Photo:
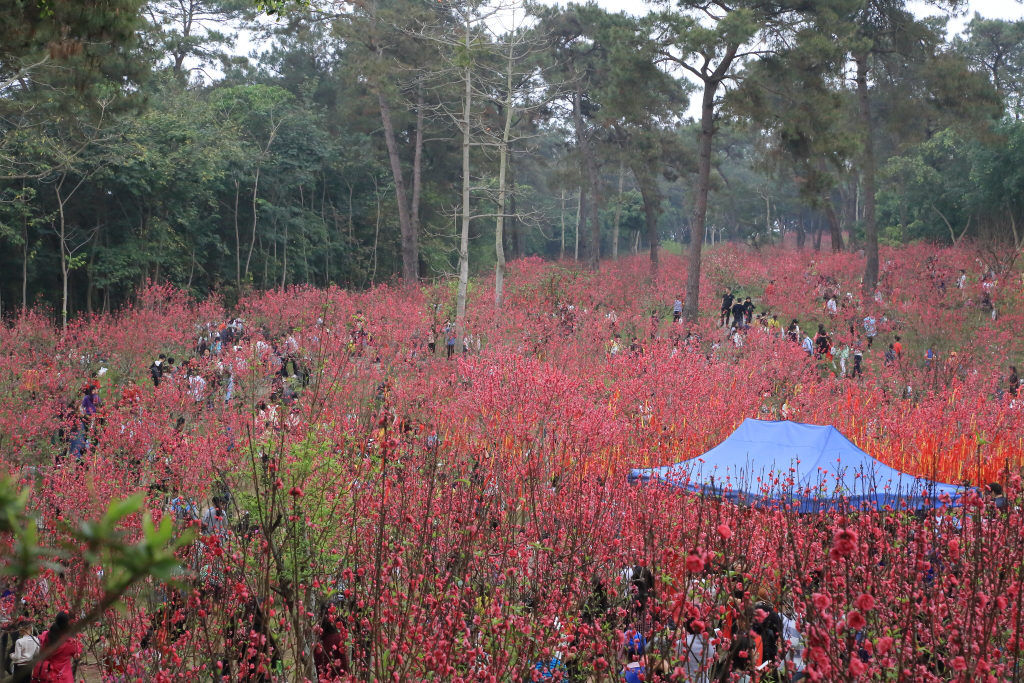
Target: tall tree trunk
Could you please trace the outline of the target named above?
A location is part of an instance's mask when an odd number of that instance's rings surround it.
[[[559,259],[563,260],[565,256],[565,212],[566,204],[565,206],[566,196],[564,187],[561,191],[561,211],[560,215],[561,221],[560,246]]]
[[[509,157],[507,162],[508,182],[508,217],[506,228],[510,233],[511,258],[514,260],[522,257],[524,253],[524,242],[523,225],[518,216],[517,209],[517,189],[512,144],[510,140],[509,151]]]
[[[259,251],[263,256],[264,267],[260,287],[262,289],[266,289],[268,280],[269,256],[264,249],[262,242],[262,238],[258,235],[258,245]],[[276,257],[276,241],[275,243],[275,259]]]
[[[23,219],[23,231],[22,229],[23,245],[22,272],[22,315],[27,311],[27,276],[29,256],[29,249],[28,220],[27,215]]]
[[[705,230],[710,182],[712,143],[715,130],[714,123],[714,108],[716,92],[723,79],[729,71],[739,48],[739,44],[730,44],[714,71],[703,79],[703,90],[701,108],[701,125],[699,139],[698,175],[695,200],[690,229],[691,242],[689,246],[686,297],[684,305],[684,316],[691,321],[695,321],[699,312],[699,298],[701,255]]]
[[[583,187],[580,187],[578,195],[576,222],[575,229],[574,260],[578,261],[580,252],[580,237],[581,225],[584,215],[584,207],[587,201],[587,195]]]
[[[181,17],[182,21],[182,38],[178,41],[174,47],[174,57],[173,72],[176,76],[180,76],[182,71],[183,62],[187,55],[189,50],[187,46],[190,42],[191,30],[195,16],[194,11],[196,9],[194,1],[182,2],[180,6],[183,13]]]
[[[715,81],[707,81],[704,85],[701,113],[701,126],[699,136],[698,178],[690,229],[690,241],[687,266],[687,288],[684,309],[684,314],[688,321],[696,321],[699,310],[699,296],[701,256],[705,230],[710,180],[712,143],[714,132],[714,99],[719,83]]]
[[[248,278],[251,260],[256,241],[256,237],[258,221],[258,190],[261,173],[261,166],[256,166],[252,196],[252,210],[253,218],[250,244],[244,270],[244,276]]]
[[[598,182],[596,168],[589,144],[588,136],[584,128],[582,114],[582,92],[577,88],[573,94],[573,115],[578,145],[582,159],[586,178],[586,183],[590,202],[586,206],[586,211],[581,211],[581,218],[584,222],[583,229],[589,223],[588,244],[584,244],[588,260],[588,264],[592,270],[597,268],[600,256],[600,225],[598,219],[597,210],[599,201],[598,194]]]
[[[288,245],[289,229],[288,220],[285,223],[285,228],[283,237],[282,252],[282,265],[281,288],[283,289],[286,283],[288,260]]]
[[[238,219],[238,209],[240,194],[240,184],[237,178],[234,182],[236,191],[234,205],[234,223],[236,250],[236,288],[240,293],[241,286],[240,233]]]
[[[354,233],[353,210],[353,196],[354,190],[352,185],[347,180],[346,182],[349,191],[348,198],[348,212],[347,216],[348,234],[349,244],[354,243]]]
[[[312,274],[309,262],[308,249],[308,239],[303,239],[299,242],[302,246],[303,266],[304,267],[303,274],[303,280],[308,283],[315,284],[315,278]]]
[[[380,192],[377,183],[376,178],[374,178],[376,206],[375,228],[372,257],[371,287],[376,284],[376,277],[378,265],[378,249],[382,209]]]
[[[403,281],[407,284],[415,283],[418,276],[418,260],[416,238],[408,203],[404,176],[389,105],[386,101],[382,92],[378,92],[378,100],[388,156],[394,184],[398,211],[401,236],[403,268]]]
[[[798,249],[803,250],[806,240],[806,234],[803,214],[797,218],[796,231],[797,234],[796,241]]]
[[[843,250],[844,246],[840,222],[832,201],[831,197],[826,195],[824,198],[824,210],[828,221],[833,252],[838,252]]]
[[[412,283],[418,281],[419,252],[418,245],[418,236],[420,229],[420,208],[421,202],[423,143],[425,119],[423,85],[419,82],[417,90],[417,108],[412,175],[412,195],[409,213],[410,219],[410,235],[407,245],[403,240],[403,272],[407,258],[412,265],[413,275]]]
[[[506,192],[505,188],[506,176],[507,144],[503,143],[500,147],[499,156],[499,189],[497,202],[498,214],[496,220],[495,243],[496,256],[494,304],[496,308],[500,309],[503,301],[503,286],[506,263],[504,249],[504,217],[506,201]],[[506,124],[506,137],[508,133],[508,125]]]
[[[68,294],[69,266],[66,251],[66,231],[65,218],[63,208],[63,203],[58,202],[59,210],[61,253],[62,295],[62,305],[61,312],[62,328],[66,328],[68,313]]]
[[[89,250],[89,256],[86,273],[86,309],[87,313],[91,315],[93,311],[94,283],[94,267],[95,255],[96,249]],[[97,230],[100,230],[98,225]]]
[[[620,161],[618,172],[618,181],[616,203],[613,223],[612,240],[612,259],[617,261],[618,255],[621,216],[622,210],[623,192],[624,176],[624,166],[621,160]]]
[[[512,83],[514,60],[514,43],[510,38],[506,72],[506,86],[504,106],[505,117],[502,138],[499,147],[499,166],[498,189],[495,241],[496,257],[494,302],[497,309],[502,308],[503,298],[503,286],[506,262],[504,248],[504,233],[506,206],[506,173],[509,141],[510,137],[513,111],[513,98]]]
[[[879,268],[878,237],[876,218],[875,157],[874,157],[870,102],[867,81],[869,67],[868,62],[869,54],[863,53],[856,56],[856,79],[862,137],[863,157],[862,168],[864,191],[864,219],[866,263],[862,291],[867,298],[873,296],[877,287]]]
[[[196,264],[195,251],[194,245],[191,252],[190,268],[189,277],[186,285],[186,289],[190,290],[192,285],[195,269]]]
[[[862,220],[861,193],[861,188],[862,178],[860,172],[853,177],[853,191],[852,198],[854,222],[858,222]]]
[[[64,210],[64,206],[66,199],[62,197],[61,191],[67,175],[62,175],[60,182],[56,186],[55,191],[58,207],[59,235],[61,256],[60,260],[62,279],[62,306],[61,310],[62,328],[66,328],[68,313],[68,290],[69,268],[67,250],[66,223]]]
[[[639,164],[632,168],[640,190],[644,206],[645,222],[650,253],[650,269],[652,276],[657,272],[659,261],[658,249],[659,245],[658,230],[658,220],[661,213],[661,204],[662,198],[656,180],[649,170]]]
[[[601,236],[600,223],[598,213],[599,204],[598,183],[597,174],[592,161],[591,166],[592,179],[591,181],[592,191],[590,201],[588,205],[590,230],[590,240],[591,248],[588,252],[588,264],[591,270],[597,270],[600,258]]]
[[[465,318],[469,271],[468,255],[470,216],[470,135],[472,96],[472,69],[467,65],[464,69],[464,89],[463,116],[461,124],[462,132],[462,219],[459,253],[459,277],[457,293],[456,330],[458,340],[463,339],[465,334]],[[471,25],[467,15],[465,26],[464,43],[467,55],[471,52]]]

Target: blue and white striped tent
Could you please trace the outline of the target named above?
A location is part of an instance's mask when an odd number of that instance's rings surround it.
[[[746,419],[727,439],[698,458],[660,467],[630,470],[630,482],[660,482],[692,491],[721,496],[731,501],[755,505],[795,504],[800,512],[862,509],[866,507],[914,510],[939,506],[945,503],[958,505],[962,488],[916,477],[883,464],[856,446],[834,427],[791,422]]]

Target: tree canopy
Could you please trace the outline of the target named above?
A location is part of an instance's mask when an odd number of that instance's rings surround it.
[[[504,3],[382,3],[95,0],[90,2],[22,0],[0,9],[0,266],[0,313],[40,304],[67,315],[118,306],[149,280],[233,300],[246,291],[303,283],[357,287],[502,269],[507,257],[581,258],[593,268],[628,251],[649,250],[652,270],[658,266],[658,248],[676,242],[689,250],[687,312],[695,315],[702,249],[727,239],[763,244],[794,237],[799,247],[866,250],[865,292],[875,287],[878,243],[979,241],[1019,249],[1022,79],[1021,23],[974,16],[960,35],[948,35],[945,16],[921,17],[899,0],[836,0],[826,3],[654,3],[631,14],[610,12],[595,4],[550,6]],[[938,3],[930,11],[949,12],[956,4]]]

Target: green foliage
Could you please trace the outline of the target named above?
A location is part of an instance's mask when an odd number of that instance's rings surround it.
[[[1014,224],[1024,216],[1024,203],[1020,199],[1024,184],[1024,175],[1020,170],[1024,145],[1024,127],[1020,122],[1006,120],[992,130],[991,135],[980,139],[953,128],[942,130],[930,139],[907,149],[905,153],[891,158],[883,169],[883,177],[892,188],[880,194],[880,214],[890,226],[898,226],[898,232],[889,232],[892,239],[924,239],[953,243],[965,236],[1014,243],[1020,241],[1020,235],[1013,235]]]
[[[84,563],[88,566],[102,568],[104,594],[94,609],[101,611],[112,606],[131,586],[147,578],[168,582],[183,576],[183,569],[174,551],[194,541],[194,534],[190,529],[176,533],[171,516],[164,516],[158,526],[154,523],[148,511],[141,515],[141,538],[131,540],[138,533],[129,533],[130,519],[138,514],[144,503],[144,497],[141,493],[125,499],[112,501],[100,520],[81,520],[77,525],[68,523],[62,525],[66,540],[61,547],[40,546],[37,521],[28,508],[30,489],[18,490],[12,479],[4,478],[0,480],[0,535],[10,535],[13,541],[13,554],[8,557],[0,570],[4,574],[22,582],[38,577],[43,569],[61,569],[64,565]]]
[[[1018,120],[1024,111],[1024,20],[1010,21],[987,19],[976,13],[961,36],[954,38],[953,43],[956,50],[966,59],[973,69],[991,79],[992,85],[1004,100],[1008,111]]]
[[[468,53],[459,40],[461,3],[367,2],[336,13],[327,2],[217,0],[152,4],[144,14],[135,0],[92,3],[29,0],[0,8],[0,243],[0,302],[60,302],[61,249],[55,232],[63,215],[70,312],[126,302],[146,280],[169,281],[201,295],[217,291],[234,301],[248,290],[307,282],[357,287],[393,280],[403,271],[396,183],[382,133],[381,102],[389,106],[398,149],[397,164],[410,196],[418,95],[423,95],[426,113],[419,193],[418,272],[427,277],[450,277],[457,268],[455,217],[462,163],[452,117],[461,96],[452,71],[470,60],[477,64],[473,211],[495,214],[496,138],[504,123],[503,36],[474,30]],[[621,167],[625,197],[620,218],[620,249],[655,241],[688,241],[693,215],[699,127],[685,118],[694,85],[681,75],[706,64],[717,89],[707,217],[708,240],[741,239],[763,244],[785,231],[820,235],[831,208],[840,227],[856,239],[863,205],[863,142],[856,101],[844,70],[853,54],[871,51],[869,99],[879,179],[878,207],[882,240],[950,239],[1013,239],[1022,215],[1017,113],[1021,96],[1020,23],[974,18],[963,37],[945,41],[942,21],[916,19],[899,0],[832,0],[818,4],[733,2],[717,21],[707,21],[700,3],[685,1],[638,18],[589,5],[528,8],[538,21],[518,27],[525,47],[513,87],[516,97],[509,166],[505,249],[508,257],[573,255],[580,187],[592,204],[580,227],[584,255],[594,236],[608,255]],[[470,262],[476,272],[490,271],[495,263],[492,219],[471,221]],[[271,39],[259,58],[227,53],[231,35],[242,28]],[[722,75],[712,72],[732,51],[739,54]],[[200,77],[215,64],[224,77]],[[571,105],[579,97],[579,126]]]

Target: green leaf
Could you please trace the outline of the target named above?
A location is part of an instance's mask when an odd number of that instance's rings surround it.
[[[106,527],[112,529],[116,524],[129,515],[138,511],[141,507],[144,501],[144,497],[142,493],[137,493],[131,497],[111,502],[106,513],[103,518],[102,524]]]

